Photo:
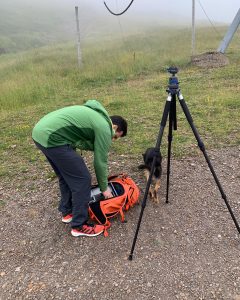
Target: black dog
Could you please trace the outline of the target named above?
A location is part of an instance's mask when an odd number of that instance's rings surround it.
[[[154,170],[151,185],[149,190],[149,194],[151,198],[155,203],[159,203],[159,200],[158,191],[160,187],[160,180],[162,172],[162,168],[161,165],[162,161],[162,157],[161,153],[159,149],[153,148],[148,148],[144,154],[143,155],[142,153],[143,157],[144,164],[139,165],[138,168],[144,170],[144,174],[146,178],[147,182],[149,178],[152,165],[154,156],[156,156]]]

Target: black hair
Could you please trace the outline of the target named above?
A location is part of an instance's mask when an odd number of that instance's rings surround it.
[[[123,132],[122,137],[126,136],[127,134],[127,122],[123,117],[116,115],[112,116],[110,116],[111,120],[113,124],[113,125],[117,125],[118,127],[117,132],[121,131]]]

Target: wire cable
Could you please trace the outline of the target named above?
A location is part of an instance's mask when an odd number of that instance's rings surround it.
[[[132,0],[128,6],[127,6],[125,10],[124,10],[120,13],[114,13],[114,12],[110,10],[105,1],[104,0],[104,4],[108,11],[112,14],[116,16],[119,16],[125,13],[130,7],[134,1],[135,0]]]
[[[122,24],[121,23],[120,18],[117,18],[119,27],[120,29],[122,39],[124,44],[125,44],[125,36],[123,30]],[[118,11],[118,0],[115,0],[116,4],[116,7]]]
[[[198,0],[198,2],[203,11],[207,18],[210,23],[215,31],[218,35],[220,38],[221,36],[221,35],[214,25],[213,23],[207,14],[203,6],[200,1],[201,0]]]

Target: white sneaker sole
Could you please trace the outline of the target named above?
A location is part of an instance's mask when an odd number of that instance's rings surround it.
[[[72,218],[70,218],[66,220],[62,218],[62,222],[66,224],[69,224],[72,220]]]
[[[90,234],[84,233],[76,232],[72,230],[71,231],[72,236],[77,237],[81,236],[94,237],[100,235],[102,232],[103,234],[103,231],[99,232],[100,233]]]

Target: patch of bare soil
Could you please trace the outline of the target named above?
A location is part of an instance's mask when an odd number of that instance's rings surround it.
[[[0,231],[1,237],[0,244],[0,299],[123,299],[159,299],[168,300],[179,299],[196,300],[194,299],[240,300],[240,243],[239,234],[221,196],[204,158],[201,154],[197,157],[187,157],[181,160],[172,160],[169,204],[165,204],[166,176],[166,160],[163,164],[162,185],[160,191],[161,200],[159,206],[148,200],[144,213],[132,262],[128,260],[141,208],[141,205],[136,206],[126,213],[127,223],[121,223],[120,218],[115,218],[109,231],[109,237],[100,236],[95,238],[75,238],[70,235],[70,226],[62,223],[57,209],[58,199],[57,180],[47,181],[45,175],[31,167],[30,177],[20,184],[13,182],[11,186],[1,186],[0,193],[1,199],[7,204],[1,208]],[[209,151],[208,153],[214,168],[223,187],[236,218],[240,223],[240,147]],[[123,156],[111,158],[111,173],[116,174],[125,171],[134,179],[142,190],[141,199],[146,188],[142,173],[136,168],[142,158]],[[38,180],[31,180],[37,174]]]
[[[192,59],[192,64],[200,67],[207,68],[211,68],[224,66],[230,63],[229,62],[228,58],[223,54],[218,52],[208,52],[200,55],[193,56]]]

